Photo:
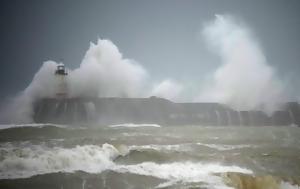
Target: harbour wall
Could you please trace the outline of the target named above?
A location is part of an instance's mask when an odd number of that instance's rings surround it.
[[[276,111],[270,116],[261,111],[237,111],[225,105],[217,103],[175,103],[162,98],[152,97],[148,98],[59,98],[48,98],[42,99],[34,103],[34,111],[33,118],[35,122],[40,123],[76,124],[94,123],[103,124],[141,123],[153,123],[165,125],[220,125],[224,126],[228,125],[239,126],[254,126],[275,125],[279,126],[292,124],[300,126],[300,105],[296,102],[284,103],[281,109]]]

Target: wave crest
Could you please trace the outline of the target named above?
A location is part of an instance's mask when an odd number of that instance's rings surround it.
[[[56,172],[71,172],[75,171],[80,170],[92,173],[98,173],[114,165],[113,161],[116,157],[120,155],[119,151],[113,146],[109,144],[104,144],[101,146],[91,145],[77,146],[73,148],[67,149],[58,147],[46,149],[41,146],[33,146],[20,149],[11,148],[1,149],[0,175],[0,179],[7,178],[23,178],[32,176],[38,174],[42,174]]]
[[[127,127],[131,128],[140,127],[161,127],[160,125],[156,124],[138,124],[130,123],[126,123],[124,124],[120,124],[112,125],[108,126],[113,128],[116,127]]]

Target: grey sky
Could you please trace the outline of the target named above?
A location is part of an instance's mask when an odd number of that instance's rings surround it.
[[[213,72],[220,63],[218,57],[209,51],[200,36],[202,24],[212,19],[215,14],[231,14],[243,20],[253,32],[263,48],[269,64],[273,66],[278,72],[279,77],[288,81],[290,87],[298,91],[300,76],[300,52],[300,1],[296,0],[268,0],[257,0],[245,1],[229,0],[225,1],[213,0],[183,1],[184,0],[144,1],[137,0],[133,1],[66,1],[44,1],[34,0],[20,1],[1,1],[0,11],[1,41],[0,45],[1,51],[0,55],[1,65],[0,83],[1,89],[0,97],[12,95],[24,89],[30,82],[34,74],[46,60],[62,61],[69,67],[74,68],[78,67],[91,41],[96,41],[97,37],[109,39],[118,46],[124,57],[136,60],[145,67],[154,79],[158,79],[170,77],[182,80],[202,80],[207,73]]]

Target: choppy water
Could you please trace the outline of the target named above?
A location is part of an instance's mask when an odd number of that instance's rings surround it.
[[[227,189],[232,188],[245,189],[300,189],[300,128],[294,127],[217,127],[183,126],[166,127],[148,124],[139,125],[129,124],[125,125],[103,126],[94,125],[87,128],[76,128],[69,126],[49,125],[19,125],[19,127],[3,126],[8,128],[0,130],[0,188],[70,188],[74,189],[103,188],[119,189],[128,188],[206,188]]]

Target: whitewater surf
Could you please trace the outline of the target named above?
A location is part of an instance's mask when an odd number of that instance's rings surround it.
[[[300,131],[299,127],[231,127],[163,126],[147,124],[126,124],[114,126],[92,126],[76,128],[69,126],[64,126],[46,124],[42,125],[22,125],[10,126],[0,130],[0,188],[14,188],[21,185],[25,188],[176,188],[249,189],[263,189],[274,188],[282,189],[299,188],[300,180],[300,141],[299,137]]]

